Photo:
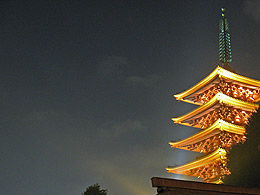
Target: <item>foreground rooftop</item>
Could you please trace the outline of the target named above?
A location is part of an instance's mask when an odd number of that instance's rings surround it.
[[[241,194],[250,195],[260,195],[260,188],[249,188],[237,186],[226,185],[222,185],[206,183],[191,181],[178,180],[174,179],[164,178],[154,177],[150,180],[152,180],[152,187],[156,187],[157,189],[157,195],[188,195],[192,194],[196,195],[200,194],[201,195],[221,195],[219,194],[228,195],[243,195]]]

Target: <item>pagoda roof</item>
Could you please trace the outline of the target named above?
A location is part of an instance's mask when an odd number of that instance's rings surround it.
[[[180,166],[176,166],[172,167],[170,166],[167,168],[166,169],[168,172],[177,174],[188,175],[190,176],[190,172],[189,171],[193,169],[202,167],[208,165],[217,161],[221,161],[222,159],[226,159],[226,152],[224,149],[220,148],[213,152],[202,157],[196,160],[186,164]]]
[[[211,100],[204,104],[200,106],[188,113],[182,116],[176,118],[172,118],[172,121],[173,119],[174,123],[178,123],[183,125],[192,126],[193,122],[191,122],[191,121],[204,115],[214,110],[219,107],[221,106],[219,105],[225,104],[238,108],[242,109],[242,110],[254,112],[258,109],[259,105],[254,103],[247,102],[230,97],[220,92],[218,92]]]
[[[245,131],[246,131],[244,127],[232,124],[225,121],[221,119],[216,120],[211,126],[185,139],[175,142],[170,142],[168,143],[172,146],[170,147],[174,147],[186,150],[191,150],[189,146],[193,144],[197,143],[215,135],[220,133],[222,131],[242,135],[244,135]],[[192,151],[200,152],[199,149],[195,149]]]
[[[174,95],[177,101],[178,100],[179,100],[190,103],[199,105],[203,104],[200,102],[196,102],[194,97],[200,94],[205,91],[211,87],[215,84],[220,82],[220,78],[222,78],[235,84],[239,84],[241,86],[247,87],[253,89],[260,89],[260,81],[243,76],[240,75],[227,70],[219,66],[217,66],[217,68],[205,78],[198,83],[192,87],[181,93]],[[259,95],[255,101],[256,102],[260,101]]]

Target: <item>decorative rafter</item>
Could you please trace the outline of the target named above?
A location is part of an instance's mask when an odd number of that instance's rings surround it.
[[[260,101],[260,81],[243,76],[240,75],[227,70],[223,68],[218,66],[216,69],[205,78],[192,87],[181,93],[174,95],[177,101],[178,100],[193,104],[201,105],[205,103],[205,101],[201,102],[200,99],[197,99],[197,96],[200,96],[205,92],[211,88],[215,86],[221,86],[220,82],[223,81],[223,85],[222,83],[223,88],[217,89],[217,92],[221,92],[227,95],[231,92],[235,94],[234,95],[230,97],[232,97],[243,100],[244,91],[240,92],[241,86],[245,91],[249,90],[252,92],[246,92],[249,96],[249,102],[251,102],[251,100],[255,103],[259,101]],[[227,92],[227,86],[224,85],[230,85],[230,91]],[[205,94],[212,96],[212,94],[208,93]],[[249,93],[253,92],[253,96]],[[226,90],[227,94],[225,92]],[[238,95],[236,95],[237,92]]]
[[[220,119],[218,119],[215,123],[208,128],[197,133],[183,140],[182,140],[175,142],[169,142],[172,148],[173,147],[181,149],[193,151],[203,153],[208,153],[213,151],[220,147],[226,149],[224,150],[229,150],[232,146],[242,142],[243,143],[246,139],[245,132],[245,128],[241,126],[235,125],[224,121]]]
[[[181,174],[189,176],[195,176],[201,178],[206,182],[215,181],[219,179],[224,175],[226,175],[230,174],[230,172],[226,167],[227,162],[226,151],[223,149],[219,148],[213,152],[187,164],[175,167],[173,167],[169,166],[169,167],[165,169],[170,173]]]
[[[247,102],[233,98],[219,92],[212,98],[206,103],[202,105],[188,113],[182,116],[175,118],[171,119],[176,123],[184,125],[191,126],[204,129],[210,126],[219,118],[220,118],[229,122],[244,126],[248,123],[248,118],[251,116],[252,112],[256,112],[259,106],[258,104]]]

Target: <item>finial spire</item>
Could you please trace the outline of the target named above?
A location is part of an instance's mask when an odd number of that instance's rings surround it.
[[[227,69],[231,70],[229,63],[233,62],[232,61],[231,50],[230,35],[229,31],[228,22],[226,18],[225,8],[221,8],[221,15],[222,17],[219,24],[219,31],[220,29],[219,38],[219,60],[222,65],[225,69]]]

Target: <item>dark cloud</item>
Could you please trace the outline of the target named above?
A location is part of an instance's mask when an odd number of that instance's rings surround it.
[[[123,134],[128,133],[132,133],[136,131],[142,132],[142,131],[145,127],[143,123],[141,121],[137,120],[127,120],[125,121],[118,121],[120,122],[113,121],[105,122],[104,126],[100,132],[99,130],[99,136],[101,137],[105,137],[109,138],[110,137],[114,137],[123,136]]]
[[[109,76],[113,77],[115,76],[119,76],[125,68],[125,66],[129,65],[128,59],[124,57],[114,56],[108,56],[110,57],[105,57],[98,65],[98,72],[104,76]]]
[[[130,76],[127,78],[127,82],[131,84],[136,85],[148,87],[152,87],[156,85],[157,83],[161,78],[159,76],[155,75],[149,75],[145,77],[137,76]]]

